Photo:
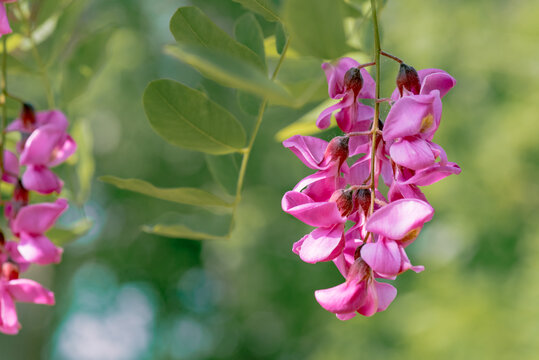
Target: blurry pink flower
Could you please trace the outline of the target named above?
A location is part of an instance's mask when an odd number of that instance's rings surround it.
[[[8,34],[12,32],[12,30],[9,23],[6,11],[5,3],[11,3],[17,1],[15,0],[0,0],[0,36]]]
[[[59,199],[52,203],[44,203],[29,205],[21,208],[10,224],[11,230],[20,240],[18,250],[25,260],[30,262],[45,265],[51,263],[59,263],[63,250],[55,246],[44,234],[48,230],[52,227],[61,214],[67,209],[68,205],[67,200],[63,199]]]
[[[54,305],[55,301],[54,294],[33,280],[18,278],[18,270],[14,264],[7,262],[2,264],[2,274],[0,278],[0,332],[7,334],[17,334],[21,326],[18,321],[15,305],[15,301],[49,305]]]

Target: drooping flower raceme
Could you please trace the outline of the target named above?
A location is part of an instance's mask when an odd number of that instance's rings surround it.
[[[292,191],[287,192],[282,199],[282,209],[315,229],[295,243],[292,250],[304,261],[310,263],[333,261],[345,279],[343,283],[332,288],[314,291],[316,299],[325,310],[335,313],[340,320],[350,319],[358,313],[367,317],[386,309],[395,298],[397,291],[388,281],[408,270],[421,272],[425,267],[412,264],[405,250],[418,236],[425,223],[432,219],[434,211],[419,187],[432,184],[452,174],[459,174],[461,170],[457,164],[449,162],[443,148],[432,141],[441,122],[442,112],[442,99],[455,84],[455,80],[443,70],[433,69],[416,70],[411,66],[401,63],[395,89],[389,99],[375,99],[388,102],[391,108],[384,122],[379,119],[374,127],[374,109],[360,100],[375,98],[375,83],[363,65],[350,58],[342,58],[334,64],[325,63],[321,66],[327,77],[329,97],[341,101],[321,112],[316,124],[322,129],[329,127],[333,112],[338,126],[345,133],[328,142],[315,137],[296,135],[283,142],[304,164],[316,172],[299,181]],[[389,189],[385,197],[378,189],[380,176]]]
[[[21,116],[10,124],[6,130],[20,133],[20,140],[13,151],[5,150],[3,155],[4,165],[2,181],[13,185],[13,194],[10,200],[4,202],[4,213],[10,231],[14,239],[5,242],[4,232],[0,231],[0,266],[2,271],[0,275],[0,332],[8,334],[17,334],[20,328],[14,302],[29,302],[40,304],[53,305],[55,301],[53,293],[32,280],[19,278],[19,274],[25,272],[31,264],[44,265],[60,262],[63,250],[55,245],[45,234],[68,207],[68,201],[60,198],[53,202],[37,203],[30,203],[31,190],[41,194],[61,193],[63,182],[51,169],[64,161],[76,151],[76,144],[67,132],[68,122],[64,114],[57,110],[34,112],[33,107],[24,103]]]

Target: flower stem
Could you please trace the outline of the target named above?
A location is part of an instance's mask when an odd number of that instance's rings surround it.
[[[267,98],[264,98],[259,110],[256,122],[247,147],[242,150],[242,160],[237,181],[235,198],[232,212],[232,216],[228,234],[227,237],[230,237],[234,226],[234,222],[237,208],[241,200],[241,196],[249,158],[252,149],[261,125],[266,107],[268,102]],[[289,39],[288,37],[278,62],[270,79],[274,81],[280,69],[286,55],[289,45]]]
[[[6,136],[5,129],[7,121],[7,55],[7,37],[5,34],[2,38],[2,76],[0,82],[1,91],[0,98],[0,103],[2,107],[2,111],[0,127],[1,134],[0,137],[0,177],[4,172],[4,152]],[[1,199],[1,189],[0,191],[0,201]],[[0,181],[1,186],[2,181]]]
[[[377,100],[380,99],[380,56],[381,52],[379,31],[377,13],[376,0],[371,0],[371,6],[374,31],[374,61],[376,64],[376,78],[375,80],[376,84],[375,95],[376,99],[374,106],[374,115],[372,129],[371,160],[370,158],[370,181],[371,199],[369,211],[369,216],[374,212],[374,208],[376,192],[376,183],[375,179],[376,167],[376,153],[378,129],[378,122],[380,111],[380,104]],[[365,239],[367,241],[368,234]]]
[[[401,59],[395,56],[384,51],[381,51],[380,54],[389,58],[399,63],[400,64],[404,63],[403,62]]]

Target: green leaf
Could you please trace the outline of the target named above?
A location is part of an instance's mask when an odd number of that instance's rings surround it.
[[[246,8],[263,16],[266,20],[271,21],[281,21],[271,1],[272,0],[232,0],[241,4]]]
[[[286,34],[283,26],[281,22],[276,23],[275,32],[275,40],[276,50],[278,54],[282,54],[284,47],[286,43]]]
[[[184,204],[200,206],[209,206],[230,207],[233,205],[229,203],[213,194],[203,190],[195,188],[158,188],[151,184],[142,180],[136,179],[123,179],[112,176],[103,176],[98,179],[100,180],[113,185],[121,189],[135,192],[156,198],[173,202]]]
[[[154,225],[147,225],[143,226],[143,231],[149,233],[172,238],[177,238],[199,240],[227,240],[228,238],[224,236],[218,236],[195,231],[190,229],[183,225],[167,225],[158,224]]]
[[[238,91],[237,96],[238,104],[242,110],[247,114],[253,116],[257,116],[259,112],[260,107],[262,103],[262,99],[258,96],[248,93],[249,92]]]
[[[68,228],[56,227],[46,232],[46,236],[50,238],[53,243],[58,246],[63,246],[73,241],[86,234],[92,227],[93,223],[90,219],[86,218],[82,218],[73,224]]]
[[[165,52],[194,67],[206,76],[225,86],[247,91],[267,98],[271,101],[278,101],[284,103],[289,103],[293,101],[288,93],[285,89],[268,78],[252,65],[240,59],[232,57],[226,54],[197,46],[177,45],[175,46],[165,46]]]
[[[345,36],[343,23],[342,4],[341,0],[290,0],[286,2],[285,11],[285,21],[292,42],[291,46],[303,54],[325,59],[334,59],[346,53],[349,49],[345,41]]]
[[[65,103],[67,103],[84,93],[87,88],[102,64],[106,54],[106,48],[107,40],[110,38],[111,30],[104,30],[92,34],[81,42],[71,56],[66,65],[61,88],[62,96]]]
[[[264,38],[262,28],[252,13],[246,13],[237,20],[235,24],[234,31],[235,36],[238,41],[246,46],[253,51],[257,55],[264,65],[264,69],[266,69],[265,53],[264,46]]]
[[[55,27],[54,36],[52,36],[39,45],[39,51],[46,64],[49,65],[56,61],[57,57],[68,44],[73,36],[75,27],[79,23],[79,19],[87,4],[87,0],[78,0],[73,1],[62,10]]]
[[[230,155],[216,156],[206,155],[206,161],[210,172],[215,181],[222,186],[227,193],[231,195],[235,195],[239,171],[239,166],[235,154],[228,154]]]
[[[244,45],[238,42],[232,38],[211,21],[200,9],[190,6],[179,8],[170,20],[170,30],[178,43],[197,45],[210,49],[217,50],[228,55],[239,58],[253,65],[259,69],[264,71],[265,66],[261,59],[257,55],[257,54]]]
[[[143,96],[144,109],[152,127],[157,133],[170,143],[180,147],[212,154],[223,154],[241,151],[245,143],[246,136],[243,127],[236,118],[221,106],[208,99],[206,95],[175,81],[163,79],[151,82],[146,89]]]

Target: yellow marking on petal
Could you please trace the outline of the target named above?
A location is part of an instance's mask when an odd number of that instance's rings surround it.
[[[432,114],[429,114],[423,118],[421,123],[420,132],[422,133],[429,129],[433,124],[434,122],[434,118]]]
[[[400,240],[404,243],[410,242],[416,238],[419,235],[421,228],[415,228],[407,233],[404,238],[403,238]]]

